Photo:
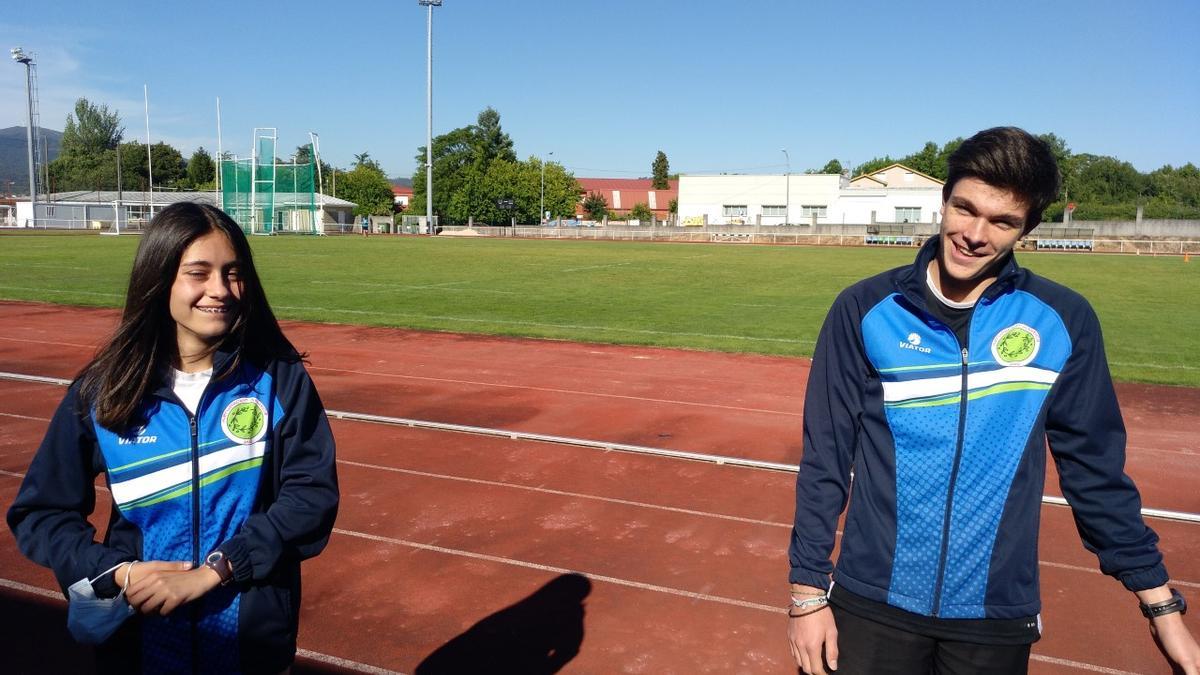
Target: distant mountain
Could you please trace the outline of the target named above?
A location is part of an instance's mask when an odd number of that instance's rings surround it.
[[[28,193],[28,147],[25,126],[14,126],[0,130],[0,192],[8,193],[10,189],[16,194],[23,195]],[[43,160],[49,162],[58,156],[61,144],[62,132],[52,130],[42,127],[41,133],[46,145],[48,157]]]
[[[412,188],[412,178],[402,178],[398,177],[396,178],[389,178],[389,180],[393,186],[407,187]]]

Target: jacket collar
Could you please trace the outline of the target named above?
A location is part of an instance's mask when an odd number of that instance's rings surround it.
[[[941,236],[935,233],[922,245],[913,264],[901,270],[896,280],[896,287],[909,301],[920,307],[926,307],[924,296],[928,266],[940,252]],[[980,300],[990,300],[1014,285],[1018,276],[1024,272],[1018,265],[1014,255],[1011,251],[1002,264],[996,279],[981,295]]]
[[[213,355],[213,370],[214,378],[223,373],[236,353],[236,349],[229,348],[223,344],[217,348]],[[168,372],[162,374],[159,378],[159,384],[153,392],[153,396],[170,400],[176,400],[172,384],[173,379],[170,375],[168,366]]]

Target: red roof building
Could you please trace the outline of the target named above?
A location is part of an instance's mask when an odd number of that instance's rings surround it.
[[[414,189],[410,186],[403,186],[393,185],[392,190],[394,198],[394,205],[399,210],[406,210],[412,199]]]
[[[638,203],[645,203],[658,220],[668,220],[670,213],[670,202],[678,198],[678,180],[669,180],[667,189],[653,189],[651,179],[577,178],[582,190],[579,203],[576,207],[576,216],[585,216],[582,206],[583,198],[592,193],[597,193],[604,197],[610,211],[625,215]]]

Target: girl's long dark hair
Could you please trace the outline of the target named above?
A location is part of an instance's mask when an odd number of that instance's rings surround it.
[[[244,359],[261,367],[276,359],[294,361],[303,358],[284,335],[268,303],[254,264],[249,244],[240,227],[226,213],[210,205],[184,202],[170,205],[156,215],[141,239],[133,264],[122,318],[111,338],[78,374],[83,399],[93,407],[99,424],[119,434],[144,421],[139,418],[142,400],[164,381],[170,368],[179,362],[176,326],[170,314],[169,300],[182,255],[195,240],[212,232],[224,233],[235,251],[242,287],[235,320],[227,336],[213,348],[234,353],[220,373],[213,373],[217,380],[235,371]]]

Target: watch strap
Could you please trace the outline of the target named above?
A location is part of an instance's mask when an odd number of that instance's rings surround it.
[[[1187,604],[1185,599],[1180,592],[1174,588],[1170,588],[1171,598],[1165,601],[1149,604],[1139,603],[1139,607],[1143,615],[1147,618],[1151,619],[1171,613],[1178,612],[1182,614],[1186,614]]]

